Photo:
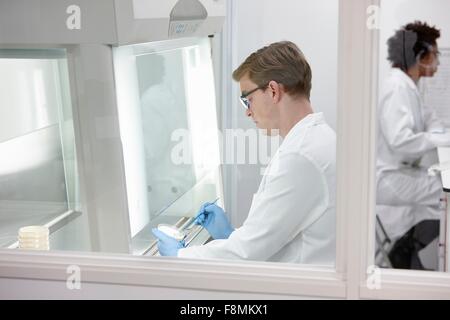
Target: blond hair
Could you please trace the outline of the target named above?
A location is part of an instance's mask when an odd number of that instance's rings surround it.
[[[301,50],[293,43],[289,41],[284,41],[271,44],[258,50],[250,55],[233,73],[233,79],[239,82],[241,78],[247,75],[251,81],[257,85],[262,87],[268,84],[272,80],[282,84],[286,92],[293,96],[304,96],[309,100],[310,96],[312,75],[311,68]]]

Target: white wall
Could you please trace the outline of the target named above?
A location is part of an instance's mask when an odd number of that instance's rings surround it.
[[[279,0],[275,2],[267,0],[230,0],[232,7],[232,41],[234,48],[228,51],[233,53],[233,71],[252,52],[275,41],[289,40],[297,44],[305,55],[311,66],[313,74],[311,100],[315,112],[323,112],[328,123],[336,130],[337,92],[338,27],[338,0]],[[256,165],[239,165],[234,173],[236,178],[231,209],[232,213],[233,224],[240,225],[246,218],[251,202],[252,197],[258,186],[261,179],[260,166]],[[238,89],[231,94],[231,106],[235,111],[235,127],[245,129],[254,128],[254,123],[245,116],[244,110],[238,103]],[[238,88],[238,83],[232,85]]]
[[[323,111],[328,122],[332,127],[336,128],[337,77],[338,11],[338,0],[279,0],[275,2],[268,0],[233,0],[236,23],[234,41],[237,50],[236,64],[233,68],[237,67],[249,54],[258,49],[273,42],[284,40],[289,40],[297,44],[305,55],[311,66],[313,74],[313,86],[311,99],[315,111]],[[239,119],[241,126],[252,126],[253,124],[246,119],[242,111]]]
[[[417,20],[425,21],[429,24],[434,25],[441,30],[441,38],[438,39],[438,46],[450,48],[450,21],[449,17],[450,7],[450,1],[446,0],[381,0],[380,31],[380,53],[379,85],[381,85],[388,75],[391,66],[387,60],[387,40],[402,26],[408,23]]]

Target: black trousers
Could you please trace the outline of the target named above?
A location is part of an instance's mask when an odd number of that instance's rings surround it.
[[[425,270],[425,269],[420,260],[418,254],[420,250],[424,248],[436,238],[439,236],[439,220],[424,220],[414,226],[403,236],[395,242],[389,253],[389,258],[392,264],[393,268],[406,269]]]

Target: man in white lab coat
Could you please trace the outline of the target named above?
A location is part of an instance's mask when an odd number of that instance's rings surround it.
[[[270,134],[277,130],[284,140],[267,168],[257,192],[254,196],[248,217],[240,228],[234,229],[221,208],[214,204],[204,204],[197,215],[197,222],[208,230],[214,240],[202,246],[192,246],[185,248],[183,243],[175,240],[154,229],[153,232],[158,239],[158,245],[161,255],[169,255],[181,257],[269,261],[329,265],[333,265],[335,258],[335,176],[336,143],[335,133],[326,123],[321,113],[314,113],[309,100],[311,87],[311,69],[303,54],[295,44],[286,41],[274,43],[251,54],[233,74],[233,78],[240,83],[242,94],[240,98],[246,113],[260,129],[267,129]]]
[[[436,72],[439,64],[437,40],[440,36],[440,31],[419,21],[409,24],[400,29],[388,41],[388,58],[393,68],[381,91],[378,112],[377,171],[377,213],[388,235],[396,242],[389,255],[392,265],[396,268],[424,269],[417,253],[439,235],[439,218],[442,210],[441,201],[443,196],[440,178],[427,176],[427,168],[421,167],[420,163],[423,156],[438,146],[450,145],[450,137],[436,117],[432,109],[424,106],[417,86],[421,77],[432,77]]]

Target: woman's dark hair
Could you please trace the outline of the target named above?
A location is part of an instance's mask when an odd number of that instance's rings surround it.
[[[405,71],[414,66],[419,59],[423,58],[432,51],[433,47],[437,45],[436,41],[440,36],[440,30],[430,26],[425,22],[415,21],[414,23],[410,23],[395,32],[394,36],[388,39],[387,43],[388,45],[388,59],[391,63],[392,67],[399,68]]]

